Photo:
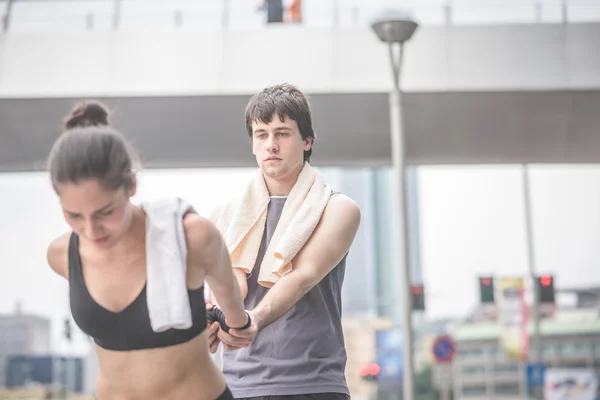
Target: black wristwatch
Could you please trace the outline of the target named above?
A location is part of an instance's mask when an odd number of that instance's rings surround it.
[[[246,312],[248,319],[246,324],[242,327],[234,328],[236,327],[229,327],[225,322],[225,318],[224,314],[222,310],[215,306],[212,309],[207,311],[207,319],[211,322],[219,322],[221,329],[228,333],[230,329],[237,329],[241,330],[249,328],[251,325],[251,318],[248,312]]]

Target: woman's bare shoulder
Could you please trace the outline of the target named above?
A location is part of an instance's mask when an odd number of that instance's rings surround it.
[[[71,232],[68,232],[53,240],[49,245],[47,251],[47,259],[48,263],[55,273],[68,279],[68,251]]]

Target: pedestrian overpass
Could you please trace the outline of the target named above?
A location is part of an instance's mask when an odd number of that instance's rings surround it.
[[[28,171],[42,168],[51,145],[60,132],[61,120],[78,98],[102,99],[113,109],[114,125],[128,136],[140,151],[146,168],[199,167],[239,167],[255,165],[244,130],[243,109],[250,95],[268,85],[283,82],[295,83],[311,95],[317,137],[313,163],[320,166],[383,166],[391,164],[388,94],[393,84],[386,48],[367,27],[321,27],[279,26],[259,29],[198,32],[91,32],[76,34],[65,32],[6,32],[0,36],[0,171]],[[412,164],[533,163],[595,163],[600,161],[600,30],[600,23],[507,24],[421,26],[406,48],[403,80],[407,161]]]

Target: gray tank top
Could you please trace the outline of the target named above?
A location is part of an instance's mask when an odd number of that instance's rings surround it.
[[[312,289],[288,312],[258,333],[252,345],[247,348],[223,353],[223,372],[234,397],[277,396],[322,393],[349,393],[345,377],[346,355],[341,319],[342,307],[341,291],[345,273],[346,255],[339,264],[319,283]],[[257,284],[258,271],[267,247],[281,215],[286,198],[273,197],[269,203],[265,230],[254,269],[248,278],[248,294],[245,300],[246,309],[253,309],[262,299],[269,289]]]

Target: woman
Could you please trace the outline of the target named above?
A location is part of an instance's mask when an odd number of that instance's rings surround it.
[[[65,121],[65,131],[55,143],[50,153],[48,165],[53,186],[59,198],[65,218],[72,231],[54,240],[49,246],[47,254],[49,264],[55,272],[69,280],[71,307],[74,320],[82,330],[94,339],[99,361],[99,372],[95,392],[98,400],[121,399],[224,400],[233,398],[222,375],[209,355],[206,330],[207,320],[204,297],[204,280],[208,283],[224,314],[227,326],[245,328],[250,321],[244,309],[239,287],[233,274],[228,253],[218,231],[211,222],[193,213],[186,214],[183,220],[187,249],[187,285],[193,323],[190,329],[172,329],[157,333],[151,328],[146,297],[146,215],[143,208],[130,203],[130,198],[136,193],[136,178],[133,168],[133,154],[125,139],[108,125],[108,112],[100,103],[88,102],[77,105]]]

